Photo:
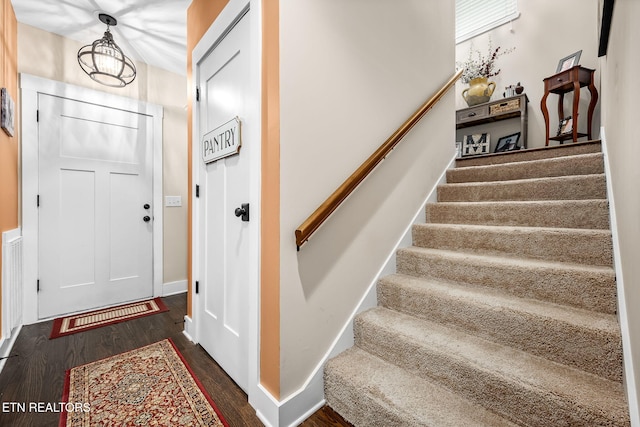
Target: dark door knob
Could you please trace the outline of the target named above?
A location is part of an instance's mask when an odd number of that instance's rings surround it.
[[[148,216],[144,216],[143,219],[144,222],[148,222],[152,219]]]
[[[144,204],[143,207],[146,211],[147,210],[151,207],[150,206],[147,202],[147,204]]]
[[[247,203],[243,203],[240,207],[235,209],[235,216],[237,217],[241,217],[242,221],[249,221],[249,204]]]

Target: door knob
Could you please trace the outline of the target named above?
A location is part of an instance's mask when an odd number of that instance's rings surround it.
[[[144,222],[148,222],[152,219],[148,216],[144,216],[143,219]]]
[[[146,210],[148,210],[150,207],[151,206],[147,203],[143,205],[143,208]]]
[[[242,221],[249,221],[249,203],[245,203],[241,204],[241,207],[235,209],[235,216],[237,217],[241,217]]]

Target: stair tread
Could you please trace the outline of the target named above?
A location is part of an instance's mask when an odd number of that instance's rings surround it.
[[[501,380],[516,384],[517,388],[526,388],[539,393],[549,393],[556,398],[560,397],[581,406],[594,407],[607,412],[618,412],[624,410],[626,400],[622,384],[558,363],[510,347],[485,340],[456,329],[381,307],[377,307],[359,315],[359,321],[375,323],[376,328],[389,330],[389,336],[406,337],[432,353],[438,353],[447,358],[455,359],[457,364],[463,364],[477,370],[490,373]]]
[[[484,169],[507,168],[515,166],[513,165],[524,167],[528,165],[537,165],[549,163],[560,163],[578,159],[595,159],[603,156],[602,152],[594,152],[596,153],[591,153],[568,155],[547,158],[528,160],[516,161],[504,163],[470,166],[456,166],[455,170],[479,170]]]
[[[400,412],[406,426],[478,426],[514,426],[516,425],[452,392],[430,381],[416,376],[355,346],[328,362],[326,382],[330,382],[331,375],[340,375],[362,394],[386,409]],[[357,402],[356,409],[370,414],[375,411],[363,406],[363,402]]]
[[[593,140],[591,141],[583,141],[570,144],[557,145],[535,148],[476,156],[464,157],[456,159],[456,166],[459,168],[465,165],[487,165],[509,163],[524,161],[520,159],[538,160],[563,157],[568,157],[585,154],[602,154],[601,140]]]
[[[614,275],[614,271],[612,267],[606,266],[598,266],[568,262],[519,257],[516,255],[509,257],[502,256],[498,257],[492,254],[483,254],[479,253],[419,247],[415,246],[398,249],[398,253],[407,252],[415,252],[427,255],[451,258],[456,260],[468,262],[475,264],[486,264],[505,265],[519,267],[540,269],[538,268],[578,271],[600,274]]]
[[[484,201],[462,202],[442,202],[432,203],[432,205],[448,205],[461,206],[466,205],[470,206],[487,205],[506,205],[510,204],[517,205],[535,205],[544,204],[549,206],[566,205],[572,204],[577,205],[599,205],[608,200],[606,199],[589,199],[575,200],[569,199],[567,200],[551,200],[529,201],[528,200],[522,201]]]
[[[514,185],[523,185],[529,183],[552,183],[556,182],[561,184],[570,181],[577,181],[596,178],[604,178],[606,174],[602,173],[596,174],[569,175],[561,176],[549,176],[534,178],[525,178],[509,180],[481,181],[455,182],[442,184],[441,187],[482,187],[494,185],[503,185],[507,186]]]
[[[491,310],[510,310],[524,312],[574,325],[581,328],[600,331],[607,334],[619,335],[619,324],[615,315],[609,314],[528,298],[514,296],[496,289],[442,280],[421,278],[402,274],[392,274],[381,279],[381,281],[411,288],[419,291],[446,294],[449,298],[463,299],[471,303],[484,306]]]
[[[610,222],[607,199],[589,199],[576,200],[543,200],[533,201],[529,200],[521,201],[479,201],[467,202],[463,201],[428,203],[426,207],[426,222],[433,223],[482,224],[491,225],[533,226],[591,229],[610,229]]]
[[[436,223],[419,223],[413,225],[416,227],[447,229],[453,229],[462,231],[467,230],[483,230],[492,232],[509,233],[513,232],[534,233],[551,233],[556,234],[565,233],[571,235],[611,236],[610,230],[604,229],[582,229],[574,228],[552,227],[539,227],[523,226],[501,225],[464,224]]]

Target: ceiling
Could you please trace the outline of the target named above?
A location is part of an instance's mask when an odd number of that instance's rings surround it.
[[[186,75],[186,11],[192,0],[11,0],[18,22],[25,24],[78,41],[84,44],[90,44],[104,34],[107,26],[98,20],[98,13],[106,13],[117,19],[118,25],[110,28],[115,41],[127,56],[137,62],[141,62],[182,75]]]

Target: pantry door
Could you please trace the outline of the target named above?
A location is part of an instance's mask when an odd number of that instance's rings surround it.
[[[248,391],[249,360],[250,252],[251,239],[250,222],[255,214],[248,205],[248,215],[242,215],[243,204],[247,204],[249,200],[251,169],[250,158],[254,141],[245,140],[242,130],[247,120],[249,84],[249,12],[247,11],[221,39],[197,66],[200,100],[196,104],[199,125],[196,149],[200,154],[198,158],[198,181],[199,185],[198,212],[199,218],[195,232],[199,241],[197,264],[199,268],[197,312],[194,320],[197,325],[199,343],[234,380],[243,390]],[[206,160],[206,154],[223,148],[227,150],[240,143],[240,151],[214,161]]]

